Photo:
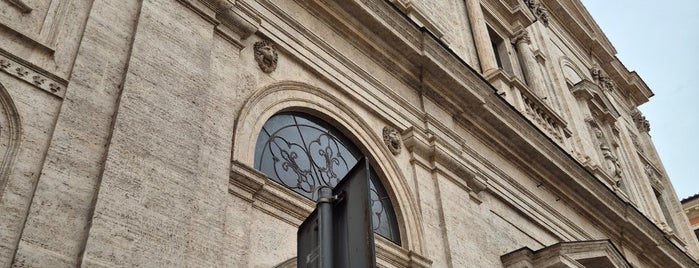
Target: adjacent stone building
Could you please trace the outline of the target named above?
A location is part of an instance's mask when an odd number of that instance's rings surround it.
[[[0,267],[294,267],[297,227],[313,209],[314,190],[320,185],[335,185],[361,157],[371,163],[371,203],[378,263],[380,267],[698,267],[699,245],[648,135],[649,124],[637,108],[654,95],[639,76],[623,67],[614,49],[579,0],[328,0],[1,0],[0,23]]]
[[[680,200],[685,213],[689,220],[691,230],[693,230],[696,236],[699,240],[699,193],[690,197]]]

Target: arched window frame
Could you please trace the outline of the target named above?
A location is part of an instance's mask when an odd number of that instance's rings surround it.
[[[0,109],[2,109],[0,115],[3,118],[0,118],[0,142],[2,142],[4,148],[4,152],[0,152],[1,161],[0,164],[0,198],[4,194],[5,186],[8,182],[12,168],[14,164],[21,140],[21,123],[18,111],[7,89],[0,83]]]
[[[316,190],[321,186],[335,187],[353,166],[364,156],[356,145],[340,131],[330,124],[310,114],[297,112],[285,112],[276,114],[267,120],[259,134],[256,145],[254,167],[276,182],[311,200],[317,199]],[[379,179],[376,172],[372,167],[370,182],[370,203],[374,232],[395,243],[400,245],[400,234],[394,209],[386,190]]]
[[[270,179],[253,167],[255,143],[260,130],[268,118],[280,112],[289,111],[308,112],[340,128],[357,144],[363,145],[363,152],[372,162],[389,194],[396,210],[401,237],[401,245],[397,245],[382,237],[376,235],[377,263],[387,267],[429,267],[431,262],[427,256],[427,249],[419,205],[410,183],[392,152],[384,144],[382,133],[382,125],[376,125],[383,119],[371,113],[367,114],[356,107],[362,107],[343,90],[335,87],[319,88],[310,84],[294,81],[279,81],[239,96],[243,105],[235,116],[232,141],[230,174],[228,192],[241,201],[250,204],[254,209],[294,226],[298,226],[310,213],[315,205],[313,201],[302,197]],[[394,126],[401,126],[403,122],[397,121]],[[281,262],[287,259],[277,259]]]

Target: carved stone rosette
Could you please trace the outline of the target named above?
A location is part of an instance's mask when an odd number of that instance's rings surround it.
[[[270,73],[276,70],[278,58],[278,54],[274,46],[271,42],[266,40],[255,42],[254,47],[254,57],[262,71],[266,73]]]
[[[392,127],[387,126],[383,128],[383,138],[384,142],[389,149],[394,155],[398,155],[401,151],[401,136],[398,130]]]

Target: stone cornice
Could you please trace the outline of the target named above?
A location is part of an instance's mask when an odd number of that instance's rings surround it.
[[[602,62],[610,62],[614,60],[614,56],[617,52],[587,11],[579,1],[551,0],[541,0],[540,2],[546,7],[549,13],[562,28],[566,30],[575,41],[582,45],[583,48],[592,50],[594,55],[599,58]]]
[[[615,60],[602,65],[611,79],[613,80],[616,86],[615,88],[619,91],[621,97],[627,101],[628,101],[632,109],[647,102],[654,94],[639,75],[634,71],[629,71],[619,59],[615,55]]]
[[[216,33],[220,35],[240,49],[244,47],[242,41],[259,30],[260,19],[259,15],[241,1],[229,0],[177,0],[183,5],[187,7],[206,20],[215,25]]]
[[[445,30],[433,22],[433,20],[428,16],[424,16],[423,12],[420,11],[418,7],[417,7],[412,4],[412,0],[387,0],[390,2],[396,7],[413,19],[422,27],[426,28],[430,31],[443,42],[448,43],[448,39],[447,41],[444,34]]]
[[[32,7],[27,4],[22,0],[5,0],[8,2],[12,5],[18,9],[23,13],[30,13],[33,9]]]
[[[632,106],[636,107],[648,101],[648,98],[654,94],[636,73],[627,69],[615,55],[617,53],[615,49],[591,16],[579,1],[550,0],[541,0],[557,23],[559,27],[568,33],[570,37],[574,40],[585,53],[589,52],[600,61],[600,65],[615,83],[622,94]]]
[[[265,17],[265,28],[286,29],[291,26],[289,31],[284,31],[283,34],[294,38],[290,40],[284,39],[279,42],[298,42],[300,46],[284,48],[294,53],[302,56],[298,60],[307,62],[309,68],[321,68],[326,75],[333,76],[340,74],[352,74],[344,76],[337,86],[357,89],[362,92],[362,97],[389,100],[384,107],[378,107],[382,114],[388,114],[391,121],[402,129],[410,125],[418,124],[418,121],[408,122],[407,120],[424,117],[424,112],[405,99],[375,77],[327,42],[320,36],[297,22],[293,16],[268,1],[260,1],[264,8],[274,13],[283,22],[277,22]],[[412,38],[405,40],[395,40],[402,45],[394,48],[402,53],[386,50],[387,54],[371,55],[376,62],[388,70],[405,84],[419,84],[420,67],[409,64],[422,61],[418,48],[421,34],[420,30],[405,28],[406,34]],[[318,1],[299,1],[312,12],[319,12],[313,14],[324,20],[338,32],[346,35],[346,40],[364,52],[369,51],[376,52],[374,42],[380,40],[365,36],[363,32],[358,32],[359,26],[346,21],[337,21],[333,15],[320,12],[327,8],[319,5]],[[389,8],[382,9],[377,6],[377,12],[396,12]],[[410,114],[406,117],[390,116],[395,114]],[[332,60],[325,58],[326,53],[334,56]],[[401,22],[395,21],[396,28],[400,26]],[[368,4],[378,4],[370,0]],[[273,37],[277,34],[266,33]],[[309,49],[309,47],[316,47],[316,49]],[[387,39],[392,36],[387,34]],[[282,23],[286,25],[276,25]]]

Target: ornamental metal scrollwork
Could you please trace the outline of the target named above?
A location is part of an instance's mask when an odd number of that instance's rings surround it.
[[[351,141],[330,125],[321,120],[307,114],[299,113],[283,113],[272,116],[265,124],[258,137],[255,153],[255,168],[266,174],[269,178],[307,198],[313,200],[317,198],[314,194],[316,189],[322,186],[335,187],[342,179],[358,162],[363,156],[359,149],[354,146]],[[376,233],[400,245],[400,238],[395,213],[386,191],[378,179],[378,175],[371,168],[370,187],[370,202],[373,228]]]

